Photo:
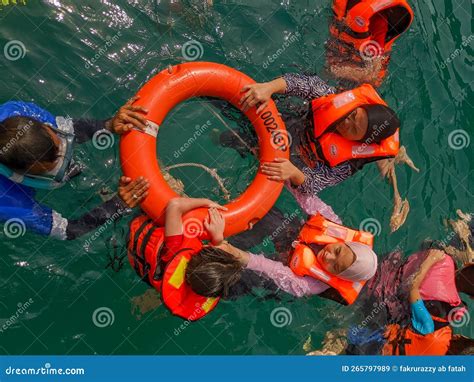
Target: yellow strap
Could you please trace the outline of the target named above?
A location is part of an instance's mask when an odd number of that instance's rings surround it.
[[[183,256],[182,256],[180,260],[178,265],[172,275],[169,279],[168,283],[177,289],[181,287],[185,280],[185,274],[186,268],[188,264],[188,259]]]
[[[202,308],[206,314],[207,313],[211,310],[211,309],[213,305],[217,298],[213,297],[209,298],[207,298],[207,300],[202,304]]]

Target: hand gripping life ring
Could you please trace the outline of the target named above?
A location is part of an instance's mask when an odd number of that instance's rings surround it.
[[[133,179],[142,176],[150,181],[149,195],[141,204],[142,209],[157,223],[164,224],[164,210],[170,200],[178,196],[165,181],[156,158],[158,129],[170,111],[178,104],[192,97],[209,96],[224,99],[240,110],[239,101],[242,95],[241,90],[245,85],[256,83],[251,78],[236,70],[221,64],[206,62],[193,62],[180,64],[160,72],[145,84],[137,94],[140,98],[134,103],[149,109],[146,117],[149,121],[147,132],[133,130],[122,136],[120,143],[120,153],[122,169],[125,175]],[[266,214],[277,200],[282,190],[283,183],[270,180],[259,170],[254,180],[243,194],[225,206],[229,209],[223,213],[226,223],[224,235],[227,237],[249,229]],[[277,158],[289,158],[289,138],[284,124],[273,101],[272,100],[260,115],[256,115],[256,107],[251,108],[245,113],[255,128],[259,143],[259,159],[261,163],[271,161]],[[202,208],[187,213],[183,218],[184,223],[193,222],[194,232],[202,238],[208,238],[201,224],[207,215],[207,209]]]

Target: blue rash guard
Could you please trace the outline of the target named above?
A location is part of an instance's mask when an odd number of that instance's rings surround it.
[[[7,221],[14,218],[20,219],[24,222],[27,229],[42,235],[50,235],[53,225],[53,212],[51,208],[42,205],[36,202],[34,198],[36,191],[31,188],[23,185],[17,184],[5,177],[0,175],[0,221]],[[61,216],[55,216],[56,220]]]
[[[61,214],[39,203],[35,199],[36,189],[17,183],[0,174],[0,221],[5,222],[11,219],[21,219],[28,230],[45,236],[49,236],[64,240],[74,239],[94,229],[103,224],[109,219],[116,220],[129,211],[120,199],[116,196],[76,220],[65,219]],[[0,106],[0,122],[10,117],[19,116],[33,118],[43,123],[47,123],[57,127],[61,117],[56,118],[52,114],[33,103],[18,101],[10,101]],[[105,121],[79,119],[73,121],[77,143],[82,143],[92,138],[95,132],[105,128]]]
[[[24,222],[27,229],[42,235],[50,235],[53,227],[53,212],[51,208],[42,205],[36,202],[34,197],[36,193],[34,189],[14,182],[4,176],[0,175],[0,221],[7,221],[13,218],[21,219]],[[56,123],[56,119],[52,114],[33,103],[29,103],[20,101],[10,101],[0,106],[0,121],[16,116],[20,116],[33,118],[43,123],[48,123],[57,127]],[[61,220],[60,214],[54,218]]]

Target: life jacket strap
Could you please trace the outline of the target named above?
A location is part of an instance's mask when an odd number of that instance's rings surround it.
[[[151,237],[158,228],[154,225],[152,225],[152,226],[145,235],[142,241],[138,254],[139,259],[142,261],[143,273],[143,278],[147,280],[148,282],[148,274],[151,267],[149,263],[146,260],[145,251]],[[157,259],[157,263],[159,261],[158,257]],[[141,254],[142,256],[139,255]]]
[[[338,20],[334,20],[333,22],[333,26],[341,33],[345,33],[355,39],[359,39],[361,40],[369,38],[371,36],[371,32],[370,31],[362,32],[357,32],[353,30],[346,24]]]
[[[144,256],[140,256],[137,250],[138,242],[141,235],[148,225],[152,223],[152,219],[146,219],[140,226],[136,231],[134,237],[133,245],[132,246],[131,255],[134,260],[134,268],[137,274],[141,276],[143,280],[147,282],[147,278],[145,272],[145,265],[146,261]],[[143,271],[143,275],[140,271],[139,263],[140,265],[141,263]]]

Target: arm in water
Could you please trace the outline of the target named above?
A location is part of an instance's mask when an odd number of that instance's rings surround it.
[[[284,94],[298,97],[306,100],[310,100],[331,94],[336,93],[336,89],[328,84],[317,75],[309,75],[294,73],[286,73],[283,77],[286,83],[286,88]]]
[[[420,287],[424,279],[432,266],[443,259],[446,254],[440,250],[430,250],[425,260],[421,265],[419,270],[414,279],[410,290],[410,294],[409,298],[411,306],[411,322],[414,329],[421,334],[424,335],[434,332],[434,322],[423,301],[420,294]]]
[[[73,240],[105,224],[111,224],[119,219],[128,212],[128,208],[133,208],[143,201],[148,194],[149,183],[143,178],[138,178],[133,181],[129,178],[123,176],[120,181],[118,194],[108,201],[88,212],[79,218],[71,220],[61,218],[54,231],[59,239]]]
[[[135,96],[128,100],[126,104],[122,106],[112,118],[107,120],[79,119],[74,119],[73,124],[76,137],[76,142],[80,144],[92,139],[97,131],[106,130],[118,134],[123,134],[129,131],[133,128],[140,130],[145,130],[147,121],[143,114],[147,113],[146,109],[140,106],[135,106],[131,105],[140,97]]]
[[[329,286],[317,280],[307,277],[301,277],[294,274],[289,267],[280,262],[269,259],[262,255],[256,255],[239,249],[224,241],[218,248],[219,248],[237,257],[245,268],[251,270],[264,277],[271,280],[276,284],[278,288],[294,296],[299,297],[314,295],[322,293],[327,290]]]
[[[282,94],[296,96],[306,100],[310,100],[334,93],[336,92],[335,88],[330,86],[318,76],[314,75],[295,74],[291,73],[268,82],[251,84],[243,87],[242,92],[243,94],[240,100],[240,103],[244,112],[252,107],[257,106],[256,114],[260,114],[268,104],[273,94]]]
[[[351,176],[353,172],[351,165],[346,162],[335,167],[330,167],[321,162],[317,162],[315,168],[305,167],[301,170],[304,175],[304,181],[300,184],[292,184],[294,190],[301,194],[316,195],[326,188],[334,186],[340,183]]]

